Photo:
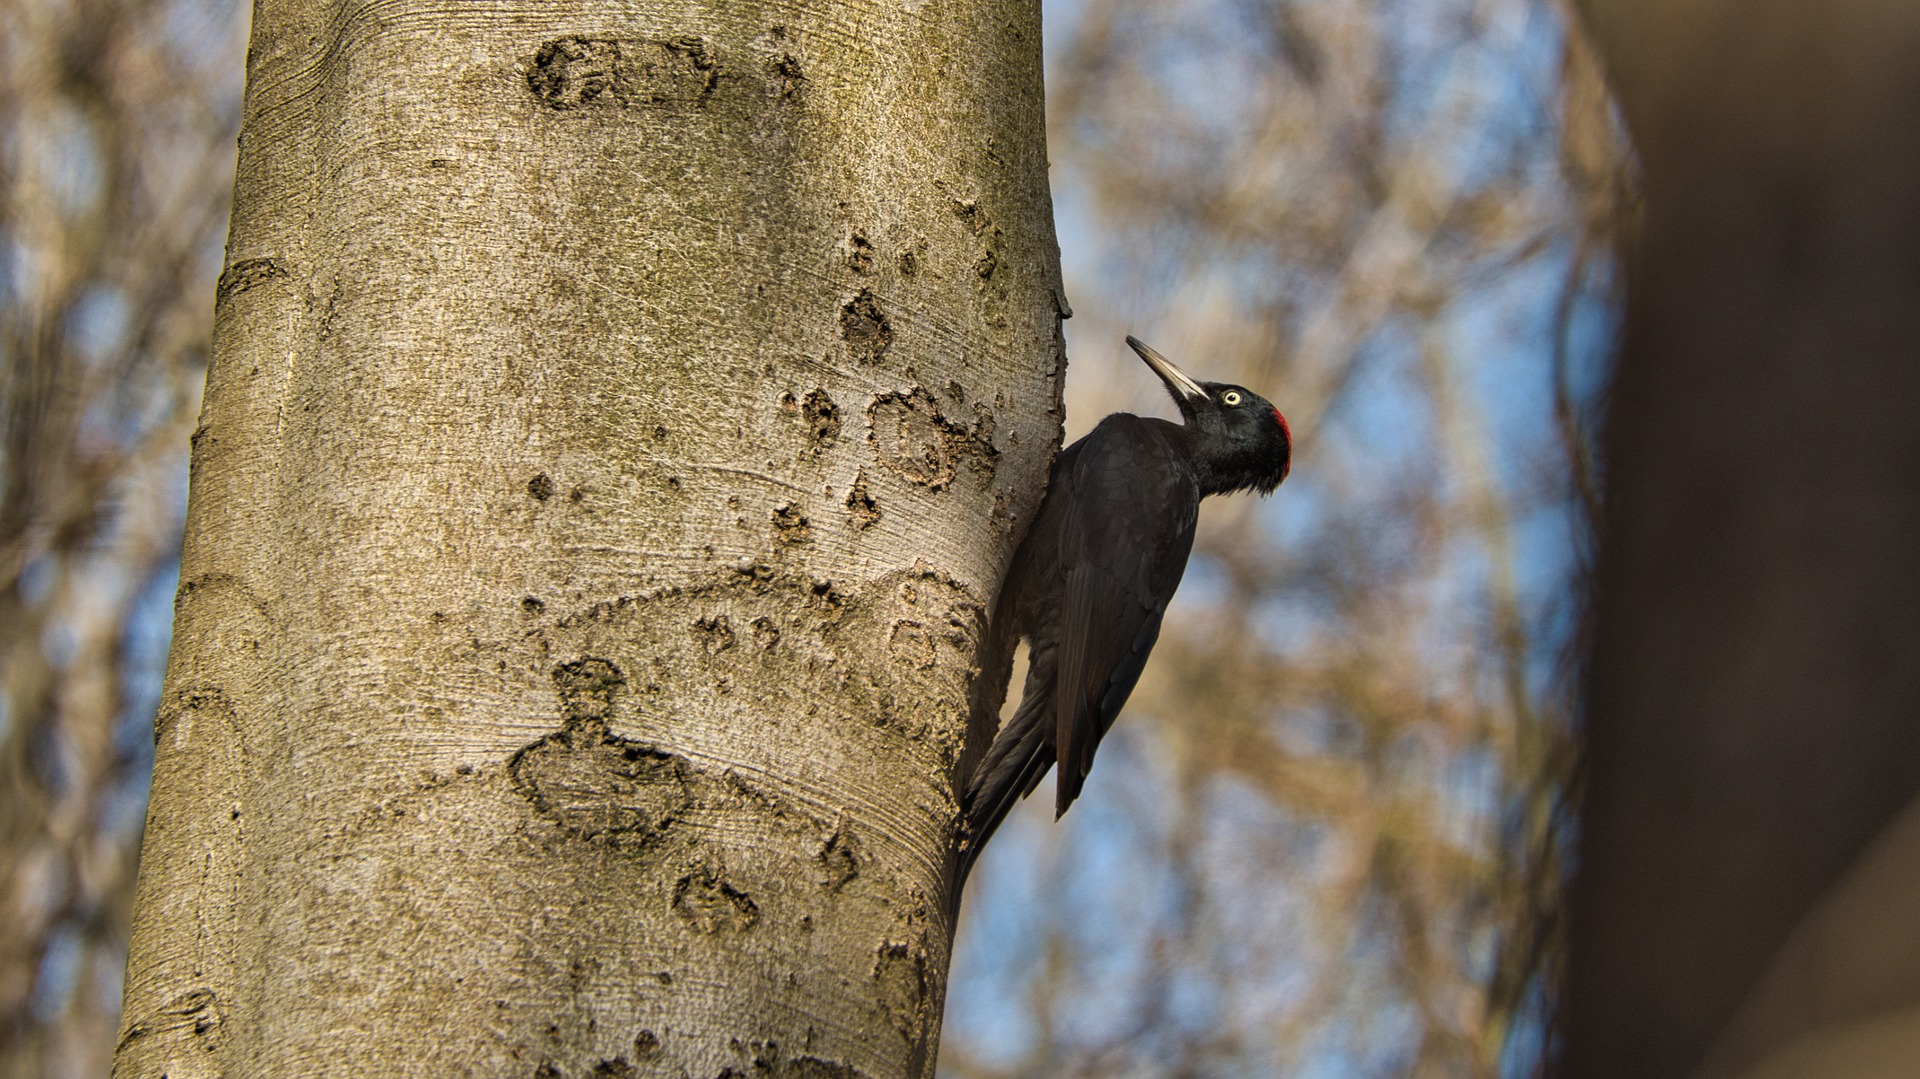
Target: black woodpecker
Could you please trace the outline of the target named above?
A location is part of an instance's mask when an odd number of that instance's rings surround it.
[[[959,868],[962,882],[980,851],[1016,801],[1035,790],[1048,768],[1058,761],[1056,818],[1077,798],[1100,741],[1122,708],[1144,667],[1190,555],[1201,498],[1251,489],[1269,495],[1290,472],[1291,436],[1286,420],[1275,406],[1244,387],[1195,380],[1131,335],[1126,341],[1163,381],[1183,416],[1184,424],[1120,413],[1105,417],[1093,431],[1057,455],[1043,504],[1015,556],[995,611],[993,632],[1002,642],[1024,638],[1029,643],[1029,667],[1019,707],[994,740],[965,792]]]

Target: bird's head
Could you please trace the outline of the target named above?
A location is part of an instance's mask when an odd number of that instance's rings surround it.
[[[1268,495],[1286,478],[1290,469],[1291,439],[1289,426],[1278,408],[1256,393],[1241,386],[1195,380],[1155,350],[1130,335],[1126,342],[1163,381],[1193,435],[1195,454],[1208,473],[1207,493],[1213,494],[1252,489]]]

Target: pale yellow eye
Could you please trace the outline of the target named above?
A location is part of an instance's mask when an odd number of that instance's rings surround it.
[[[1238,406],[1242,401],[1242,395],[1236,391],[1228,391],[1223,395],[1222,399],[1225,404],[1229,406]]]

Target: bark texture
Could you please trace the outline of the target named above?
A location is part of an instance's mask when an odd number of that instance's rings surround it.
[[[1061,309],[1044,149],[1038,5],[1008,0],[842,5],[261,3],[255,13],[232,234],[217,297],[214,359],[193,454],[191,500],[116,1075],[903,1076],[931,1073],[948,952],[948,851],[985,611],[1058,442]]]
[[[1920,939],[1910,928],[1920,907],[1920,872],[1887,852],[1915,849],[1917,831],[1892,825],[1920,788],[1920,421],[1920,12],[1899,1],[1589,0],[1584,6],[1606,57],[1643,164],[1644,226],[1630,269],[1625,335],[1607,435],[1609,478],[1589,716],[1590,779],[1573,910],[1563,1075],[1652,1079],[1697,1074],[1904,1076],[1920,1054]]]

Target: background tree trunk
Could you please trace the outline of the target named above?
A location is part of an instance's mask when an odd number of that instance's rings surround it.
[[[897,5],[320,5],[264,0],[255,11],[233,222],[200,429],[116,1072],[128,1076],[356,1074],[898,1076],[931,1072],[950,937],[946,902],[954,772],[967,743],[966,704],[987,604],[1058,441],[1061,297],[1046,178],[1037,5],[993,0]]]
[[[1564,1075],[1657,1078],[1690,1074],[1743,1075],[1771,1055],[1775,1075],[1907,1075],[1920,1055],[1920,859],[1887,860],[1888,851],[1920,840],[1887,827],[1920,790],[1920,292],[1920,8],[1892,0],[1728,2],[1589,0],[1584,6],[1608,63],[1644,169],[1645,224],[1630,269],[1625,337],[1607,435],[1609,479],[1588,721],[1590,779],[1572,918]],[[1904,1017],[1904,1047],[1878,1057],[1791,1056],[1867,1017]],[[1878,921],[1847,904],[1874,892]]]

